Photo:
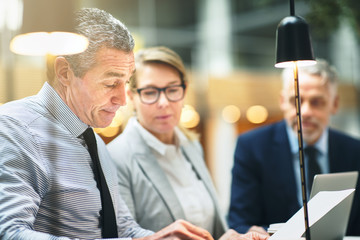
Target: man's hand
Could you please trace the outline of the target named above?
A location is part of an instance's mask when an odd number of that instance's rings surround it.
[[[255,232],[249,232],[245,234],[240,234],[235,231],[236,230],[230,229],[224,234],[223,234],[219,240],[266,240],[269,238],[269,234],[265,235]]]
[[[182,220],[178,220],[173,223],[150,236],[139,239],[137,240],[157,240],[161,239],[172,240],[180,240],[184,239],[189,240],[214,240],[209,232],[190,223],[186,221]]]
[[[250,232],[254,232],[269,236],[269,234],[264,228],[259,226],[254,225],[248,230],[248,234]]]

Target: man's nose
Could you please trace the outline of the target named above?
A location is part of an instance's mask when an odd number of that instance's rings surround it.
[[[119,87],[119,88],[115,90],[115,93],[112,99],[112,103],[115,104],[122,106],[126,105],[126,90],[124,86],[123,86]]]
[[[301,115],[307,116],[307,115],[311,114],[312,109],[310,103],[308,101],[304,101],[302,102],[301,103]]]

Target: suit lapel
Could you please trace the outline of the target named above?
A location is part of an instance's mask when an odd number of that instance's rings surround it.
[[[168,210],[173,216],[173,220],[180,219],[185,219],[185,215],[183,211],[182,207],[165,174],[161,167],[158,163],[156,159],[151,152],[151,150],[146,146],[146,150],[147,154],[141,153],[140,155],[138,152],[137,156],[134,156],[147,178],[152,182],[154,187],[161,197],[167,206]],[[145,146],[144,142],[141,146]]]
[[[274,143],[272,157],[274,159],[278,159],[277,162],[278,163],[274,169],[277,173],[273,173],[280,177],[282,177],[282,181],[287,182],[286,187],[287,187],[286,192],[291,195],[294,200],[297,201],[297,196],[295,176],[293,162],[293,157],[290,149],[290,145],[286,129],[286,123],[287,122],[283,121],[275,126],[274,137]]]
[[[218,227],[218,228],[223,229],[220,231],[224,231],[223,226],[226,226],[226,223],[222,213],[218,206],[217,201],[217,194],[213,185],[211,177],[208,172],[202,156],[199,152],[199,149],[198,149],[193,145],[188,144],[188,145],[182,147],[182,150],[186,158],[190,163],[193,167],[193,169],[197,175],[199,179],[201,179],[203,183],[208,191],[211,197],[214,204],[215,210],[218,217],[217,219],[220,219],[220,223]],[[215,232],[217,228],[215,227]],[[189,157],[187,156],[191,156],[191,158]]]
[[[214,195],[216,194],[213,190],[213,188],[211,184],[212,180],[210,176],[206,170],[206,165],[204,164],[202,156],[196,148],[190,145],[188,145],[181,148],[187,160],[189,161],[193,168],[199,179],[201,179],[214,200]],[[189,155],[190,156],[192,157],[190,159]]]
[[[177,219],[185,219],[185,215],[183,211],[182,207],[165,174],[151,150],[142,137],[137,128],[132,126],[137,119],[133,118],[128,121],[129,128],[126,128],[124,133],[129,141],[134,148],[133,158],[137,163],[146,177],[152,184],[154,188],[157,192],[165,204],[174,221]]]
[[[338,169],[341,169],[337,164],[342,161],[336,161],[336,159],[344,159],[340,157],[342,156],[338,156],[340,152],[338,150],[337,152],[337,147],[334,146],[338,145],[336,143],[336,137],[334,137],[334,132],[330,129],[329,128],[328,141],[328,152],[329,164],[329,168],[330,172],[337,172]]]

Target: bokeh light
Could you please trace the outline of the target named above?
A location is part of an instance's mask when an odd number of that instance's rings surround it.
[[[199,123],[200,121],[200,117],[199,115],[194,108],[190,105],[184,105],[183,109],[182,110],[180,121],[180,124],[186,128],[192,128],[196,127]]]
[[[247,110],[246,115],[247,119],[252,123],[257,124],[265,122],[268,116],[268,112],[266,108],[263,106],[259,105],[255,105],[253,106],[252,106]]]
[[[113,137],[118,134],[118,133],[120,129],[119,127],[105,127],[107,128],[103,128],[100,134],[105,137]]]
[[[240,119],[241,115],[240,109],[237,106],[233,105],[229,105],[225,107],[224,108],[222,111],[222,116],[225,121],[229,123],[234,123],[238,121]]]

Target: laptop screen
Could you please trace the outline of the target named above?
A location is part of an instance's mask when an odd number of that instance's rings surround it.
[[[314,177],[314,179],[309,199],[310,199],[318,193],[318,192],[323,191],[336,191],[350,189],[354,189],[356,186],[357,181],[358,177],[358,172],[356,171],[352,171],[350,172],[331,173],[327,174],[319,174]]]

